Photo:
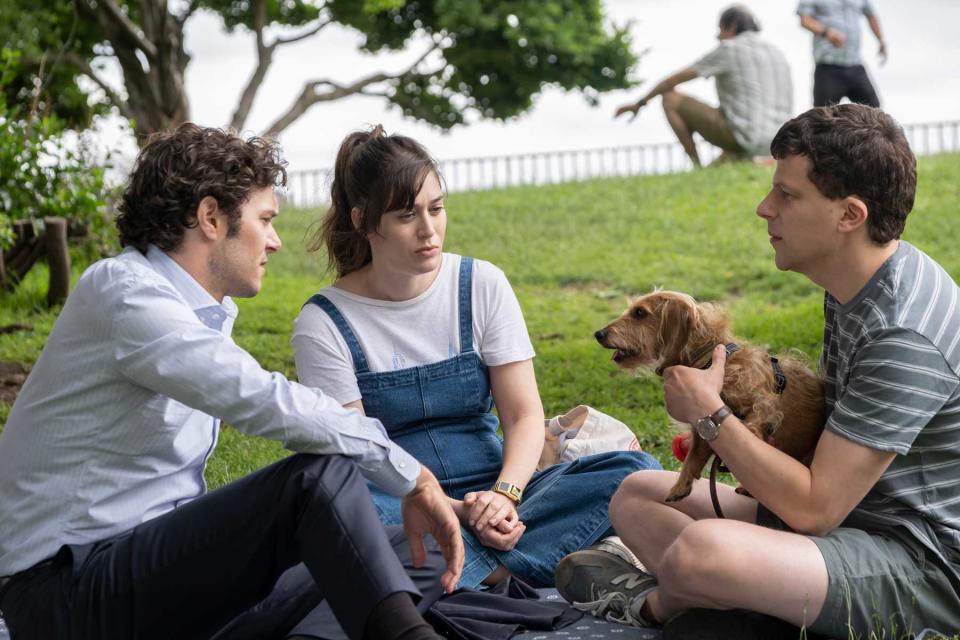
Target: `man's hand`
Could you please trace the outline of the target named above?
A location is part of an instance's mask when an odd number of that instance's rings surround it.
[[[831,28],[829,28],[824,32],[824,37],[836,48],[842,48],[846,43],[846,36],[841,32]]]
[[[879,43],[878,54],[881,65],[885,65],[888,59],[888,55],[885,41],[881,40]]]
[[[417,567],[422,566],[426,558],[422,537],[429,532],[437,541],[447,565],[447,570],[440,579],[445,592],[450,593],[456,588],[462,571],[464,559],[464,550],[458,519],[435,477],[425,466],[421,466],[421,473],[417,480],[415,488],[401,500],[401,510],[404,529],[411,547],[413,565]]]
[[[620,107],[616,110],[614,117],[616,118],[625,113],[632,113],[631,121],[635,119],[640,109],[646,105],[646,101],[642,99],[636,102],[627,104]]]
[[[721,344],[714,347],[711,366],[704,370],[682,366],[668,367],[664,372],[664,390],[667,412],[676,420],[693,425],[701,418],[711,414],[719,408],[722,403],[720,395],[723,385],[726,355],[726,347]]]

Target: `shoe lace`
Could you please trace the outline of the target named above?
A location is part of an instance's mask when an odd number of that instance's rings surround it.
[[[650,624],[643,618],[640,612],[646,599],[646,592],[636,595],[631,598],[619,591],[609,591],[592,585],[590,594],[596,598],[588,602],[572,602],[573,607],[588,614],[608,621],[635,627],[646,627]],[[628,583],[628,588],[632,588],[644,578],[631,574],[624,574],[611,580],[611,584],[617,584],[626,579]]]
[[[596,617],[611,620],[615,620],[617,616],[622,616],[627,603],[627,598],[622,592],[605,592],[601,588],[595,600],[587,602],[573,602],[572,607]]]

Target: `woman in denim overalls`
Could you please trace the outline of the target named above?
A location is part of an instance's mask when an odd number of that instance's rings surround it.
[[[629,473],[661,466],[646,453],[620,452],[590,456],[535,472],[543,442],[543,411],[536,385],[529,342],[516,299],[501,273],[488,263],[441,252],[446,220],[437,166],[421,146],[407,137],[385,135],[379,126],[372,131],[350,134],[339,150],[332,189],[332,203],[314,246],[325,245],[338,281],[311,298],[298,319],[293,342],[301,382],[322,388],[343,402],[381,420],[390,437],[435,473],[462,523],[466,555],[460,586],[475,587],[512,574],[536,586],[552,586],[555,566],[563,556],[613,534],[606,510],[612,494]],[[507,362],[488,366],[475,346],[481,342],[474,330],[478,318],[484,318],[484,350],[499,328],[497,314],[475,316],[475,275],[487,292],[498,275],[504,321],[515,316],[522,331]],[[405,367],[405,352],[378,368],[372,368],[370,348],[417,336],[415,327],[398,326],[426,304],[443,304],[443,317],[429,318],[437,333],[426,332],[421,342],[442,342],[446,350],[424,364]],[[383,522],[400,523],[400,500],[370,487]],[[498,437],[494,403],[503,422],[504,439]],[[455,326],[448,349],[441,330]],[[388,337],[369,333],[379,324]],[[340,372],[326,373],[333,360]]]

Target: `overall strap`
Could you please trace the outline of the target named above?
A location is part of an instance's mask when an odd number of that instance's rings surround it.
[[[344,339],[351,353],[357,374],[368,372],[368,365],[358,340],[347,322],[341,313],[337,308],[328,298],[319,293],[312,296],[305,304],[315,304],[325,311],[334,323]]]
[[[473,352],[472,303],[473,259],[469,257],[462,257],[459,274],[459,334],[461,354]]]

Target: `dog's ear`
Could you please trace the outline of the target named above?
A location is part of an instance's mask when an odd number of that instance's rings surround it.
[[[660,321],[658,333],[658,339],[662,356],[661,367],[667,367],[686,362],[689,338],[699,321],[699,314],[696,304],[690,299],[671,296],[665,296],[659,310]]]

